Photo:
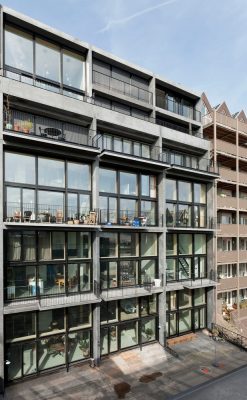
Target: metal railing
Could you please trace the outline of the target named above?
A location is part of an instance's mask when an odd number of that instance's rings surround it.
[[[203,286],[207,281],[210,283],[217,283],[218,281],[216,272],[212,270],[208,273],[204,273],[194,274],[196,273],[190,271],[186,274],[185,275],[185,271],[181,271],[181,269],[176,268],[176,270],[175,271],[171,271],[167,270],[166,273],[166,282],[169,283],[182,282],[187,284],[187,286],[195,287],[196,286]]]
[[[105,150],[112,151],[116,153],[128,155],[143,159],[148,160],[148,159],[156,161],[160,161],[160,147],[151,145],[147,143],[143,142],[135,141],[126,137],[124,138],[106,134],[98,134],[93,137],[92,141],[94,146],[101,149],[101,150]]]
[[[137,227],[156,226],[156,217],[155,213],[148,211],[143,211],[139,216],[136,211],[126,210],[118,210],[120,211],[109,209],[99,209],[99,223],[107,225],[115,225],[113,224],[128,226]]]
[[[217,324],[212,323],[212,331],[215,336],[218,337],[225,339],[225,340],[230,342],[235,345],[244,349],[247,350],[247,337],[232,331],[228,329]]]
[[[147,90],[121,80],[113,77],[94,70],[93,71],[93,83],[103,86],[108,89],[116,92],[121,93],[129,97],[145,102],[149,104],[152,104],[153,97],[152,93]]]
[[[4,129],[17,134],[39,137],[46,140],[51,140],[79,145],[86,146],[96,147],[92,139],[95,132],[84,127],[77,125],[63,122],[53,119],[32,114],[13,109],[5,111],[4,120]]]
[[[161,160],[166,163],[183,167],[184,168],[194,169],[196,170],[210,172],[215,172],[215,171],[212,160],[202,157],[192,156],[188,154],[177,152],[175,152],[171,150],[165,149],[161,154]],[[217,173],[218,168],[218,166],[216,171]]]
[[[113,104],[106,105],[98,99],[88,96],[84,94],[80,94],[73,90],[63,89],[59,87],[55,84],[49,84],[45,83],[42,85],[40,85],[40,81],[18,70],[8,69],[4,69],[3,72],[5,77],[14,80],[27,84],[41,88],[41,89],[54,92],[64,96],[71,97],[76,100],[82,101],[104,108],[109,109],[115,112],[126,115],[126,111],[122,111],[117,107]],[[185,127],[171,122],[164,121],[159,118],[156,119],[144,114],[142,115],[133,115],[129,113],[130,116],[137,119],[156,124],[178,131],[192,135],[198,137],[203,138],[203,134],[197,131],[191,131]]]
[[[23,285],[23,281],[14,280],[10,283],[4,288],[5,296],[5,302],[11,302],[15,301],[18,302],[23,301],[25,304],[27,300],[38,300],[42,297],[44,299],[51,296],[71,296],[82,295],[92,293],[99,296],[99,290],[97,290],[96,283],[89,282],[85,283],[79,281],[77,276],[69,277],[68,275],[67,282],[64,275],[62,276],[58,275],[54,279],[53,283],[44,280],[40,278],[27,279],[26,285]]]
[[[92,225],[97,224],[98,218],[98,214],[97,210],[91,210],[88,208],[80,208],[79,213],[75,207],[64,207],[63,204],[56,205],[52,204],[44,204],[24,203],[20,204],[19,202],[7,202],[5,205],[5,222],[26,223],[57,223],[80,224],[85,224]]]
[[[180,212],[173,212],[167,209],[166,214],[166,226],[169,227],[174,227],[195,228],[199,228],[216,229],[216,219],[212,217],[200,216],[193,216],[191,212],[184,210]]]
[[[157,290],[162,290],[163,288],[164,283],[163,276],[159,277],[158,276],[153,279],[149,279],[148,281],[138,284],[126,285],[118,285],[117,287],[107,288],[101,288],[101,297],[104,298],[111,299],[109,298],[124,297],[133,297],[139,294],[147,295],[148,294],[156,291]]]
[[[187,118],[192,119],[196,121],[201,122],[201,112],[197,110],[192,106],[190,106],[183,104],[182,103],[168,98],[167,96],[159,94],[156,94],[156,106],[162,108],[166,110],[183,116]]]

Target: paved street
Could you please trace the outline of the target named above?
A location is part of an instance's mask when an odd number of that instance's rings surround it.
[[[214,342],[205,334],[199,333],[196,339],[186,343],[177,344],[173,347],[179,358],[167,353],[157,344],[144,347],[142,351],[135,349],[112,356],[103,360],[100,367],[92,369],[86,364],[72,367],[68,373],[63,370],[56,373],[42,375],[35,379],[21,382],[7,388],[5,398],[9,400],[68,400],[75,399],[86,400],[103,399],[107,400],[123,398],[137,400],[160,399],[164,400],[173,398],[173,396],[202,384],[214,382],[205,389],[201,388],[203,396],[198,397],[199,391],[182,398],[188,399],[209,399],[203,395],[209,390],[211,394],[219,392],[219,396],[214,395],[210,399],[223,399],[223,393],[230,393],[231,379],[236,388],[232,388],[234,400],[246,400],[246,396],[241,398],[240,386],[244,373],[246,381],[246,369],[225,378],[221,381],[212,381],[217,378],[247,364],[247,354],[242,350],[226,342]]]

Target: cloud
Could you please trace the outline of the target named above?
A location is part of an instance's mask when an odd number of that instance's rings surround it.
[[[155,10],[170,4],[173,3],[177,2],[179,0],[168,0],[166,1],[161,3],[154,6],[152,6],[126,17],[119,19],[110,20],[106,25],[106,26],[98,31],[98,33],[102,33],[107,31],[111,29],[113,26],[117,25],[124,24],[138,17],[151,12]]]

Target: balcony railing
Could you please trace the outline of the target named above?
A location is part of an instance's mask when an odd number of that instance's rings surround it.
[[[183,116],[187,118],[192,119],[196,121],[201,122],[201,112],[195,109],[191,106],[186,105],[178,102],[174,100],[168,98],[164,95],[158,94],[156,94],[156,106],[158,107],[166,110]]]
[[[26,305],[28,301],[31,302],[37,300],[41,301],[43,306],[50,302],[52,305],[61,304],[61,300],[65,295],[69,301],[73,303],[79,297],[81,301],[91,300],[93,295],[99,298],[100,294],[99,285],[96,281],[78,284],[76,276],[75,279],[69,279],[66,284],[64,276],[55,278],[54,284],[49,283],[41,278],[30,278],[25,282],[16,280],[4,288],[5,298],[4,296],[6,302],[18,302],[18,305],[22,303]],[[49,301],[49,297],[53,297],[53,300]]]
[[[177,271],[166,271],[166,282],[168,283],[172,283],[179,282],[186,283],[187,286],[195,287],[196,286],[202,286],[208,283],[217,282],[217,277],[215,271],[211,271],[207,273],[196,274],[189,271],[186,272],[181,270]]]
[[[63,205],[37,204],[37,206],[32,203],[25,203],[21,204],[17,202],[8,202],[5,207],[5,222],[24,223],[53,223],[57,224],[61,223],[74,224],[80,224],[93,225],[97,224],[98,218],[98,212],[95,210],[91,210],[87,208],[81,208],[79,214],[74,207],[64,207]]]
[[[126,115],[126,111],[120,109],[113,104],[106,105],[98,99],[74,92],[70,90],[58,88],[57,85],[49,84],[46,83],[41,85],[39,80],[37,80],[30,76],[17,70],[15,71],[4,70],[4,76],[10,79],[19,81],[23,83],[38,87],[44,90],[51,91],[67,97],[72,97],[73,99],[89,103],[104,108],[109,109],[115,112]],[[137,115],[127,114],[134,118],[155,124],[157,124],[178,131],[192,135],[198,137],[203,138],[203,134],[197,131],[191,131],[185,127],[180,127],[182,126],[171,122],[164,121],[158,118],[156,119],[151,117],[147,115]]]
[[[156,220],[154,211],[142,211],[140,215],[137,214],[136,211],[126,210],[120,210],[119,213],[115,210],[109,209],[101,209],[99,212],[99,223],[104,224],[109,226],[114,224],[119,225],[137,227],[156,226]]]
[[[167,210],[166,215],[166,226],[169,227],[195,228],[217,229],[216,228],[216,219],[212,217],[200,216],[192,216],[192,214],[186,211],[186,212],[183,211],[178,213]]]
[[[142,159],[148,160],[149,159],[155,161],[160,161],[160,148],[157,146],[153,146],[147,143],[142,142],[138,141],[139,142],[126,138],[122,138],[115,136],[100,134],[98,134],[93,137],[93,142],[94,146],[99,148],[102,150],[106,150],[121,154],[122,155],[124,154],[130,156],[136,157]]]
[[[39,137],[45,140],[53,140],[62,143],[69,143],[79,145],[96,147],[95,143],[91,139],[94,134],[92,131],[87,128],[77,125],[63,122],[53,119],[35,115],[16,110],[11,110],[5,111],[4,120],[4,129],[12,132],[16,134],[22,134],[22,135]]]
[[[110,90],[114,91],[118,93],[121,93],[129,97],[134,98],[140,101],[145,102],[149,104],[152,104],[152,93],[147,90],[134,85],[104,74],[100,72],[94,70],[93,73],[93,83],[104,87]]]
[[[212,160],[206,158],[193,156],[182,153],[170,151],[171,150],[164,150],[161,155],[161,160],[166,163],[183,167],[184,168],[188,168],[203,171],[211,172],[215,172],[215,171]],[[218,168],[217,166],[216,173],[218,172]]]
[[[147,280],[147,281],[140,284],[125,285],[121,285],[117,287],[107,288],[102,288],[101,291],[101,298],[110,300],[109,299],[129,297],[140,295],[147,295],[153,292],[158,291],[162,291],[164,283],[163,276],[159,277],[158,274],[155,278]]]

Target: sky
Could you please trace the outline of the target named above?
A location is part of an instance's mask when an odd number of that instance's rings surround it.
[[[167,79],[181,84],[200,93],[205,92],[213,107],[225,100],[232,114],[243,109],[247,114],[247,54],[246,50],[247,36],[247,0],[241,0],[2,0],[2,4],[18,11],[69,34],[81,40],[94,45],[137,65],[141,66]]]

